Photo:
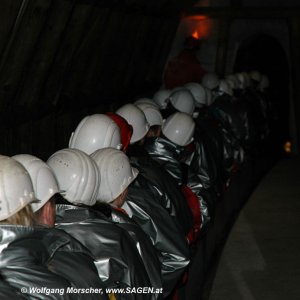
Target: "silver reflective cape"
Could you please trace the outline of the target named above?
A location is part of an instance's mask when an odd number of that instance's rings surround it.
[[[127,288],[148,287],[152,285],[148,275],[140,255],[137,249],[134,241],[128,232],[111,221],[101,217],[99,213],[90,208],[85,207],[81,207],[70,205],[60,204],[56,206],[57,214],[57,222],[56,227],[64,230],[72,236],[79,240],[82,244],[88,248],[93,255],[99,275],[106,287],[113,288]],[[127,294],[118,294],[116,299],[155,299],[155,295],[149,294],[139,294],[129,293]]]
[[[185,184],[190,187],[192,191],[196,194],[200,203],[201,214],[202,222],[202,226],[206,225],[210,221],[210,217],[208,209],[207,204],[201,192],[203,189],[203,185],[200,178],[196,176],[195,177],[189,176],[189,172],[188,165],[184,163],[186,158],[185,148],[177,145],[173,143],[165,138],[161,137],[156,138],[148,139],[145,145],[145,149],[154,160],[158,162],[176,179],[179,184]]]
[[[14,225],[0,225],[0,245],[1,249],[0,258],[0,275],[4,282],[19,291],[26,286],[27,292],[22,294],[24,297],[32,299],[86,299],[87,295],[83,296],[66,292],[68,287],[81,288],[102,288],[103,286],[99,278],[89,251],[77,241],[63,231],[54,229],[42,228],[37,229],[30,227]],[[107,299],[106,297],[98,294],[88,294],[89,299]],[[43,289],[48,289],[49,294],[35,291],[28,292],[30,287]],[[82,276],[78,276],[77,269],[79,269]]]
[[[150,189],[154,196],[152,199],[155,200],[166,209],[175,222],[181,227],[185,235],[189,233],[193,225],[192,219],[192,215],[185,198],[176,180],[158,163],[151,158],[146,151],[145,156],[138,156],[130,157],[131,164],[139,170],[139,175],[136,180],[142,188]]]
[[[127,231],[130,235],[136,244],[136,247],[142,259],[150,280],[151,286],[157,289],[162,289],[161,267],[160,262],[158,258],[157,252],[151,241],[150,237],[144,232],[140,226],[125,213],[116,208],[112,207],[111,216],[113,221],[119,226]],[[161,299],[163,295],[159,293],[154,295],[157,299]]]
[[[157,251],[161,263],[164,297],[170,294],[179,281],[186,268],[189,263],[189,249],[183,233],[170,216],[168,212],[159,204],[155,200],[151,199],[151,194],[149,190],[143,189],[137,186],[131,185],[129,188],[128,195],[125,203],[123,207],[131,218],[137,223],[138,223],[145,233],[149,235],[153,244]]]

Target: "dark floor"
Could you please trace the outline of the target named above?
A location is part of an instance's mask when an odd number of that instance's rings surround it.
[[[278,300],[286,299],[293,300],[300,299],[300,158],[290,158],[279,162],[264,177],[240,212],[224,247],[210,293],[209,300]]]

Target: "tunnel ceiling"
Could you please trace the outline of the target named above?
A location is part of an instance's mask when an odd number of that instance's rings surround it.
[[[260,9],[242,7],[243,1],[239,0],[222,1],[228,3],[227,7],[203,7],[195,6],[197,1],[177,0],[162,0],[158,1],[140,0],[31,0],[1,0],[0,6],[0,131],[2,138],[0,146],[0,153],[12,155],[18,153],[31,153],[46,159],[54,150],[67,146],[69,136],[83,116],[87,114],[106,112],[125,102],[132,101],[141,96],[151,96],[162,85],[162,75],[181,17],[189,15],[203,15],[214,18],[252,18],[258,16],[263,19],[268,14],[273,17],[292,16],[295,21],[299,11],[292,9]],[[216,1],[202,0],[207,5],[221,3]]]
[[[266,7],[270,6],[275,7],[300,7],[300,4],[298,0],[284,0],[286,1],[278,0],[197,0],[199,1],[195,1],[195,6],[205,7],[210,6],[216,6],[220,7],[229,6],[235,7],[240,6],[244,6],[251,7],[249,6],[262,7]]]
[[[96,107],[100,112],[111,109],[113,105],[131,101],[136,97],[151,95],[162,84],[162,74],[182,13],[191,11],[197,1],[171,0],[150,1],[142,0],[31,0],[1,0],[0,5],[0,98],[0,124],[10,127],[25,120],[42,117],[52,111],[79,110],[83,107]],[[238,1],[230,1],[230,5],[235,5]]]
[[[2,125],[12,126],[29,118],[38,118],[52,110],[77,110],[84,106],[98,106],[105,110],[113,103],[127,101],[145,92],[158,88],[161,83],[161,74],[178,24],[181,11],[194,3],[194,1],[162,0],[158,1],[134,0],[97,1],[90,0],[82,1],[60,0],[2,0],[0,4],[0,50],[1,54],[0,63],[0,121]],[[12,122],[10,115],[15,116]]]

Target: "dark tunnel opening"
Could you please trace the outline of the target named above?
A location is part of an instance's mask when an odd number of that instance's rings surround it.
[[[256,70],[268,76],[270,81],[269,94],[272,103],[273,115],[273,119],[271,123],[271,133],[270,146],[277,151],[279,155],[283,154],[283,147],[284,143],[290,140],[289,127],[289,115],[290,99],[289,82],[290,84],[289,66],[285,51],[277,40],[271,36],[262,34],[252,36],[244,41],[238,50],[234,67],[235,72]]]

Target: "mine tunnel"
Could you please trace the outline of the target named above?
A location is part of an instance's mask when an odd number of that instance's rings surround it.
[[[140,0],[1,0],[0,8],[0,213],[0,299],[192,300],[234,300],[297,299],[300,266],[299,217],[300,176],[299,172],[300,106],[300,4],[295,0],[175,0],[144,1]]]

